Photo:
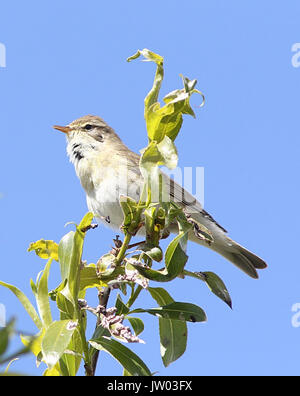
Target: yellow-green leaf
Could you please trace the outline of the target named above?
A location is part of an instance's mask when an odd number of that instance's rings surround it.
[[[80,274],[80,290],[86,290],[84,289],[95,287],[106,286],[105,282],[101,281],[97,273],[97,269],[95,264],[92,264],[85,266],[81,269]]]
[[[157,68],[152,89],[149,92],[144,101],[145,105],[145,116],[146,118],[146,113],[150,106],[157,102],[160,89],[163,78],[164,73],[163,64],[163,57],[147,49],[139,50],[138,49],[137,53],[127,59],[128,62],[138,58],[138,57],[143,56],[145,60],[154,62],[157,66]]]
[[[42,320],[43,325],[47,328],[49,327],[52,322],[52,318],[49,299],[48,288],[48,281],[49,273],[52,261],[52,258],[50,258],[47,263],[39,281],[37,286],[37,290],[36,299],[39,313]]]
[[[159,318],[160,349],[162,359],[165,367],[178,359],[185,352],[187,343],[187,333],[188,331],[186,322],[182,321],[177,321],[163,318]],[[166,305],[174,302],[173,298],[169,294],[165,289],[161,288],[147,288],[153,298],[157,303],[160,306]]]
[[[49,369],[52,369],[56,364],[67,348],[71,340],[73,334],[77,327],[78,323],[77,321],[65,320],[56,321],[51,324],[47,330],[41,344],[42,347],[43,359],[47,364]]]
[[[36,254],[43,259],[47,259],[52,258],[57,261],[58,261],[58,244],[52,240],[46,240],[42,239],[38,241],[31,243],[28,249],[28,252],[35,251]]]
[[[8,284],[4,282],[0,281],[0,285],[5,287],[7,288],[14,293],[21,303],[33,321],[39,330],[42,328],[42,323],[35,309],[25,294],[15,286]]]
[[[142,360],[133,352],[122,344],[115,340],[103,336],[96,339],[93,339],[89,341],[93,348],[104,351],[108,353],[118,361],[130,375],[137,376],[150,376],[151,372]]]
[[[29,345],[30,347],[30,351],[37,357],[41,351],[41,343],[45,333],[45,328],[43,328],[35,337],[33,341],[32,338],[24,335],[20,335],[21,340],[24,346],[28,347]]]

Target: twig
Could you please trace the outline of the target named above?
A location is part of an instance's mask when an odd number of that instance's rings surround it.
[[[131,249],[132,248],[140,245],[146,243],[145,239],[144,241],[142,241],[128,245],[128,249]]]
[[[94,223],[90,224],[91,225],[85,227],[80,230],[85,233],[86,232],[91,229],[94,229],[98,227],[98,224],[97,223]]]
[[[146,184],[144,183],[143,187],[143,191],[140,198],[134,221],[131,222],[129,229],[126,230],[124,240],[121,246],[118,237],[114,240],[116,247],[119,246],[118,252],[116,257],[115,264],[117,266],[121,265],[124,258],[132,237],[136,234],[138,230],[141,226],[141,216],[143,209],[143,204],[142,200],[146,189]],[[98,292],[99,304],[105,311],[106,309],[111,290],[109,286]],[[99,354],[99,350],[96,350],[93,354],[91,358],[91,376],[95,376],[96,369],[98,361]],[[101,314],[99,311],[96,328],[101,325]],[[135,300],[138,295],[140,293],[136,293]]]
[[[86,374],[86,376],[92,376],[91,366],[91,362],[89,354],[88,346],[85,333],[84,327],[83,318],[80,306],[78,305],[75,310],[77,321],[78,319],[79,327],[79,332],[81,340],[83,350],[84,360],[84,366]]]
[[[100,290],[98,294],[99,304],[101,306],[106,310],[111,290],[111,287],[107,287],[102,290]],[[98,361],[99,355],[100,350],[95,350],[94,354],[92,355],[91,362],[91,376],[95,376],[96,369]],[[99,311],[96,326],[96,328],[101,325],[101,315]]]
[[[120,249],[116,259],[115,264],[117,266],[121,264],[123,260],[132,236],[131,237],[130,233],[126,233],[125,236],[123,243]]]

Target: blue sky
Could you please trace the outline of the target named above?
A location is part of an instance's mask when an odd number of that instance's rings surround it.
[[[0,7],[0,42],[6,46],[6,68],[0,67],[1,184],[0,280],[18,285],[27,295],[31,295],[29,282],[42,268],[45,262],[26,250],[30,242],[43,238],[58,241],[69,230],[63,227],[67,221],[79,221],[87,210],[84,193],[66,156],[64,136],[50,128],[54,124],[65,124],[85,114],[99,114],[114,128],[131,149],[137,151],[146,145],[146,134],[143,116],[143,100],[152,83],[155,68],[153,64],[136,61],[129,64],[124,60],[138,49],[149,48],[165,57],[165,77],[162,94],[181,87],[180,73],[198,80],[198,87],[206,96],[206,106],[198,110],[196,119],[186,118],[177,143],[181,166],[203,166],[205,170],[205,208],[230,232],[230,236],[263,257],[269,265],[268,269],[260,272],[260,280],[250,279],[224,259],[207,249],[190,244],[188,268],[192,270],[215,271],[225,281],[233,300],[233,311],[209,292],[205,285],[194,280],[177,280],[165,286],[175,300],[197,303],[206,310],[208,321],[204,324],[189,324],[188,348],[184,356],[167,368],[163,367],[159,352],[158,323],[155,317],[144,317],[146,329],[142,336],[147,345],[134,345],[133,349],[141,356],[151,369],[162,375],[300,375],[300,329],[292,326],[292,305],[300,301],[298,244],[299,240],[299,99],[300,69],[292,64],[292,46],[300,41],[299,19],[300,5],[298,1],[204,1],[200,0],[176,1],[65,1],[55,0],[40,2],[3,1]],[[114,233],[108,229],[101,227],[87,235],[84,257],[91,263],[109,250]],[[8,317],[17,316],[17,327],[30,333],[36,330],[15,296],[1,287],[0,303],[5,304]],[[101,354],[98,375],[122,374],[120,366],[108,355]],[[25,357],[14,363],[14,370],[39,375],[45,367],[36,368],[33,357]],[[55,287],[58,280],[58,268],[53,265],[49,287]],[[139,304],[151,307],[153,303],[145,293]],[[95,292],[88,292],[88,298],[92,305],[96,303]],[[15,338],[13,348],[20,342]]]

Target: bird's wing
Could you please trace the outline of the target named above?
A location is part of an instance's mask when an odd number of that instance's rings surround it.
[[[189,235],[189,239],[197,243],[208,247],[220,254],[230,261],[243,271],[253,278],[259,278],[256,269],[261,269],[266,268],[266,264],[262,259],[240,245],[226,235],[227,231],[219,224],[214,219],[211,215],[204,210],[199,201],[197,201],[194,197],[168,176],[163,173],[165,187],[168,188],[172,200],[185,208],[185,213],[189,215],[189,218],[195,225],[194,233],[192,230]],[[198,236],[197,224],[202,225],[212,234],[213,242],[209,243]],[[171,231],[174,231],[173,226]]]
[[[181,206],[185,207],[187,213],[191,215],[191,216],[195,215],[200,216],[203,220],[203,225],[208,226],[215,226],[224,233],[227,233],[226,229],[221,226],[209,213],[204,210],[201,204],[193,195],[188,192],[176,182],[167,175],[161,172],[163,175],[165,188],[167,188],[171,198],[173,201]]]

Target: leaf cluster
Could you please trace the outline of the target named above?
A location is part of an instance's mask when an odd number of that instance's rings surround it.
[[[88,212],[74,230],[65,234],[59,243],[42,239],[30,245],[28,251],[33,251],[40,257],[48,261],[34,282],[31,278],[30,283],[37,309],[32,304],[28,298],[15,286],[2,282],[0,284],[14,293],[30,316],[37,328],[37,332],[34,337],[20,336],[25,348],[20,353],[31,351],[36,357],[36,365],[45,364],[44,376],[76,376],[83,361],[87,376],[95,375],[99,351],[107,352],[122,365],[125,375],[151,375],[150,369],[127,345],[134,342],[144,343],[140,337],[144,329],[143,314],[149,314],[159,319],[160,349],[163,364],[167,366],[179,358],[185,351],[187,343],[187,323],[206,322],[206,314],[202,308],[192,303],[174,300],[162,285],[177,278],[191,277],[206,283],[210,290],[231,307],[231,300],[223,281],[213,272],[190,272],[186,267],[188,260],[186,249],[189,234],[194,228],[180,206],[173,202],[163,199],[164,185],[159,166],[163,165],[171,169],[177,167],[178,157],[175,140],[181,128],[184,115],[196,116],[190,105],[190,98],[193,93],[203,94],[195,88],[197,81],[182,76],[183,87],[167,94],[163,99],[163,106],[159,103],[158,98],[164,74],[163,58],[145,48],[130,57],[128,62],[141,57],[156,64],[156,71],[153,85],[145,99],[145,118],[149,143],[141,152],[140,167],[144,180],[144,187],[138,202],[129,197],[121,196],[120,203],[124,216],[122,231],[124,235],[123,241],[115,239],[115,248],[92,263],[87,264],[81,256],[87,231],[92,228],[93,214]],[[57,287],[53,290],[48,289],[48,276],[54,261],[59,263],[61,278]],[[134,307],[141,292],[149,293],[153,300],[153,307]],[[173,238],[164,252],[160,245],[162,239],[168,237],[170,224],[177,224],[178,234]],[[99,305],[91,308],[85,298],[87,288],[94,288],[99,296]],[[93,335],[87,338],[86,329],[88,314],[94,315],[97,324]],[[6,348],[10,326],[0,332],[0,355]],[[145,242],[131,245],[131,240],[143,226],[146,231]],[[54,300],[60,317],[54,321],[50,300]],[[209,230],[202,230],[205,235],[209,238]],[[159,282],[158,287],[153,287],[152,282]],[[115,296],[113,290],[119,290]]]

